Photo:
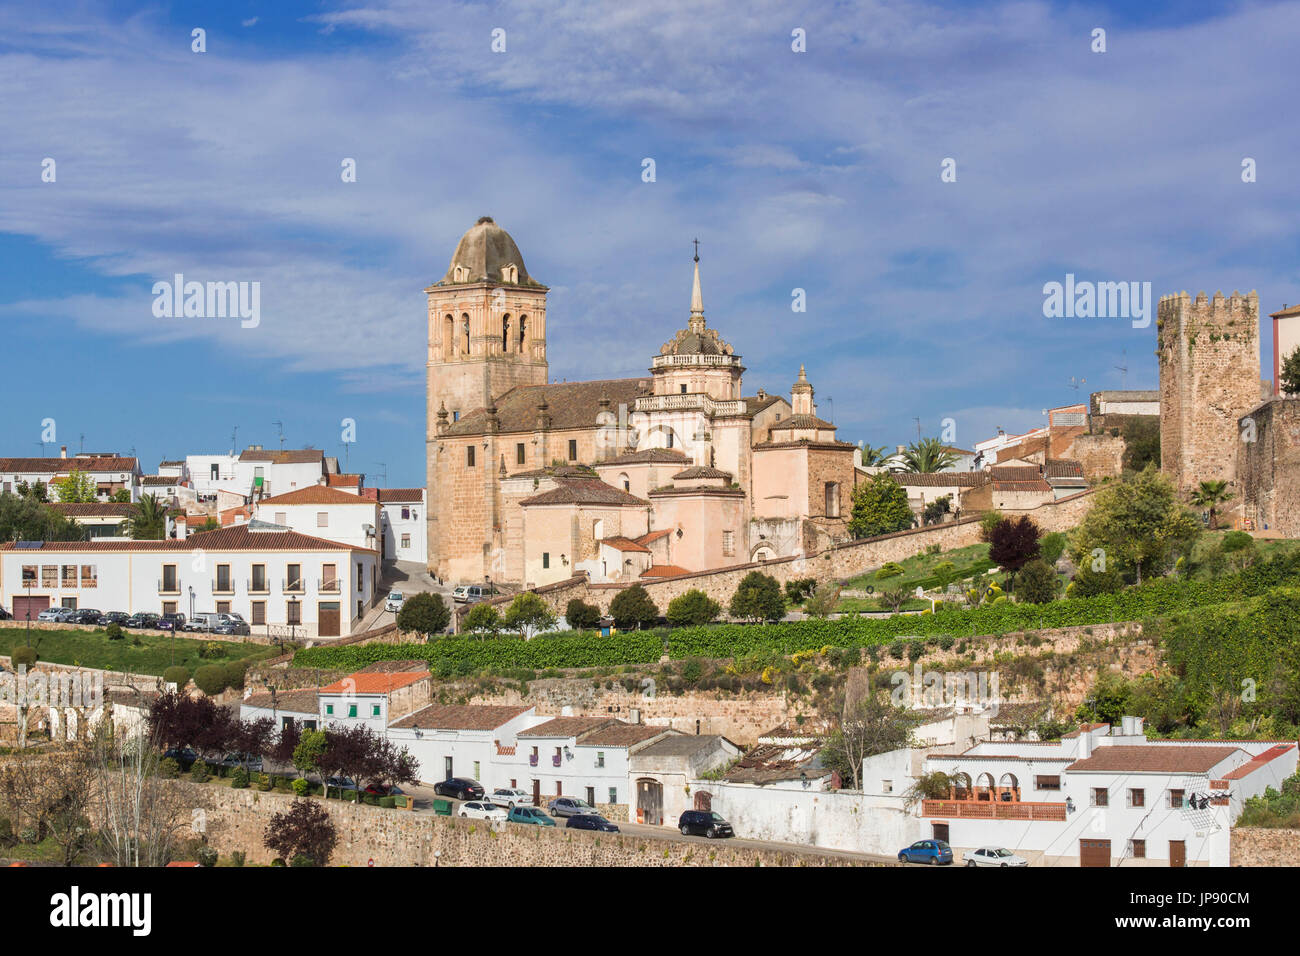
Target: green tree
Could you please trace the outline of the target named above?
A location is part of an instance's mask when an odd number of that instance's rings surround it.
[[[30,484],[25,481],[19,481],[15,489],[20,497],[40,503],[49,503],[48,488],[45,482],[38,480]]]
[[[602,616],[598,607],[583,601],[579,598],[573,598],[566,604],[565,619],[569,627],[573,630],[593,630],[598,627]]]
[[[320,773],[322,761],[325,757],[328,750],[328,740],[325,730],[304,730],[292,753],[292,764],[304,778],[310,773]]]
[[[635,630],[653,626],[659,618],[659,609],[645,588],[639,584],[634,584],[614,597],[610,606],[610,613],[614,620],[615,627],[620,631]]]
[[[49,541],[70,541],[85,540],[87,534],[86,530],[56,511],[29,497],[24,497],[4,491],[0,496],[0,541],[36,540]]]
[[[951,495],[944,495],[934,500],[923,508],[922,521],[924,525],[936,524],[943,520],[943,516],[951,512]]]
[[[872,446],[864,443],[861,447],[862,467],[882,466],[887,457],[888,446]]]
[[[166,534],[167,507],[156,495],[146,494],[134,505],[128,521],[128,532],[134,540],[162,540]]]
[[[1160,433],[1159,420],[1157,416],[1130,417],[1120,429],[1125,445],[1122,457],[1122,468],[1128,471],[1139,472],[1151,463],[1160,468]]]
[[[893,705],[886,694],[870,691],[853,705],[844,708],[837,725],[825,739],[821,753],[822,764],[828,769],[839,772],[842,780],[851,781],[853,790],[861,789],[862,763],[867,757],[890,752],[908,746],[914,729],[923,719],[918,712]]]
[[[131,491],[127,488],[121,488],[114,491],[109,500],[114,503],[131,503]]]
[[[1015,579],[1014,594],[1023,601],[1036,604],[1048,603],[1056,598],[1058,589],[1058,578],[1055,569],[1041,558],[1035,558],[1025,564]]]
[[[470,609],[463,620],[462,627],[465,632],[479,634],[485,637],[495,637],[502,629],[503,623],[500,615],[495,607],[487,603],[478,603]]]
[[[671,600],[667,608],[666,617],[670,626],[677,627],[709,624],[716,620],[721,612],[721,605],[710,598],[700,589],[691,589]]]
[[[1040,541],[1040,556],[1050,565],[1055,565],[1064,552],[1067,542],[1066,536],[1060,532],[1050,532],[1042,537]]]
[[[924,438],[912,443],[902,452],[901,457],[907,471],[915,473],[933,473],[950,469],[956,464],[958,456],[938,438]]]
[[[892,533],[912,527],[914,520],[906,492],[891,475],[881,472],[854,488],[853,501],[848,529],[853,538],[863,538]]]
[[[56,480],[51,483],[61,503],[94,503],[97,499],[97,491],[96,486],[89,474],[79,470],[73,470],[67,477]]]
[[[901,587],[884,588],[879,592],[878,597],[881,606],[897,614],[908,598],[908,591]]]
[[[824,581],[816,586],[812,593],[807,598],[804,608],[809,617],[820,619],[828,617],[838,605],[840,598],[840,588],[830,581]]]
[[[519,594],[512,600],[503,617],[503,624],[506,629],[516,631],[526,639],[530,639],[538,633],[553,628],[556,623],[557,618],[543,599],[533,592],[526,591]]]
[[[1224,480],[1202,480],[1191,496],[1191,501],[1194,506],[1207,510],[1209,517],[1209,528],[1213,530],[1217,529],[1218,506],[1233,498],[1234,494],[1228,490],[1228,483]]]
[[[730,602],[729,613],[734,618],[755,621],[774,621],[781,618],[785,611],[785,601],[781,587],[774,577],[753,570],[741,581]]]
[[[421,592],[406,598],[397,616],[396,624],[399,630],[422,635],[426,640],[445,631],[450,622],[450,611],[441,596],[427,592]]]
[[[1077,567],[1092,566],[1094,571],[1116,570],[1133,575],[1138,584],[1152,574],[1164,571],[1177,553],[1188,554],[1201,530],[1200,521],[1179,499],[1172,483],[1151,464],[1141,472],[1106,485],[1095,493],[1092,506],[1075,532],[1071,555]]]
[[[1290,353],[1284,360],[1281,366],[1279,376],[1279,390],[1288,395],[1300,394],[1300,347]]]
[[[1000,511],[994,510],[990,510],[982,515],[980,521],[980,540],[987,543],[991,541],[993,532],[1004,519],[1004,517]]]
[[[1078,568],[1070,584],[1068,596],[1072,598],[1082,598],[1117,592],[1123,588],[1124,582],[1121,574],[1116,569],[1094,570],[1090,561]]]

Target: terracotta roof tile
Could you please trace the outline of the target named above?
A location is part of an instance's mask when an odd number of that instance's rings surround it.
[[[224,551],[362,551],[369,550],[290,531],[254,531],[246,524],[217,530],[196,532],[184,539],[112,541],[96,540],[77,542],[43,542],[42,551],[67,553],[128,551],[149,552],[159,551],[174,552],[190,552],[199,547],[211,552]],[[13,542],[0,543],[0,551],[17,550]]]
[[[256,461],[277,464],[305,464],[323,462],[325,457],[320,449],[309,449],[287,450],[247,449],[240,454],[239,460],[249,462]]]
[[[120,457],[23,458],[0,458],[0,472],[26,473],[67,474],[74,470],[85,472],[134,472],[138,467],[138,458]]]
[[[417,503],[422,501],[424,489],[420,488],[380,488],[382,489],[371,489],[377,491],[379,503]]]
[[[359,671],[320,689],[321,694],[343,694],[347,693],[368,694],[386,694],[415,683],[429,676],[428,670],[420,672],[410,673],[379,673]]]
[[[242,704],[249,707],[270,709],[274,706],[277,711],[317,714],[319,712],[318,693],[316,688],[277,691],[274,702],[270,693],[253,694],[243,700]]]
[[[1139,773],[1143,772],[1166,773],[1205,773],[1242,751],[1238,748],[1222,746],[1098,746],[1087,759],[1077,760],[1068,767],[1068,771]]]
[[[96,516],[115,517],[129,517],[133,510],[133,505],[128,503],[106,502],[82,503],[67,503],[55,502],[47,504],[47,507],[68,517],[92,517]]]
[[[540,737],[559,738],[578,737],[590,731],[596,730],[614,722],[616,718],[585,716],[556,717],[543,723],[519,732],[516,737]]]
[[[646,546],[672,533],[670,529],[661,529],[652,531],[635,539],[636,543]]]
[[[603,467],[609,465],[639,464],[644,463],[682,464],[689,464],[690,458],[684,453],[674,449],[656,448],[651,448],[622,454],[597,463],[597,467]]]
[[[435,705],[424,708],[390,725],[391,728],[408,729],[415,728],[431,730],[494,730],[530,710],[532,706],[476,705]]]
[[[523,499],[519,504],[526,506],[563,504],[598,504],[620,506],[648,506],[648,502],[596,479],[563,479],[555,489]]]
[[[649,553],[649,549],[637,541],[621,536],[613,536],[602,539],[600,543],[608,545],[615,548],[621,552],[626,552]]]
[[[895,473],[892,476],[899,485],[906,487],[959,487],[964,488],[977,487],[990,481],[989,475],[983,471],[948,471],[933,473],[911,473],[907,472]]]
[[[619,748],[632,746],[665,734],[675,733],[666,727],[655,727],[639,724],[630,724],[619,721],[614,722],[584,735],[578,742],[578,746]]]
[[[673,475],[673,480],[708,479],[716,479],[731,480],[732,473],[706,466],[697,465],[686,469]]]
[[[309,487],[297,489],[272,497],[262,499],[256,503],[260,506],[310,504],[331,505],[356,505],[365,504],[373,507],[374,502],[347,491],[323,485],[314,485]]]
[[[497,419],[501,433],[534,432],[540,413],[538,407],[544,400],[551,430],[560,430],[597,427],[597,415],[604,411],[616,413],[620,404],[632,405],[636,398],[651,395],[651,379],[647,376],[642,378],[604,380],[517,387],[496,400]],[[447,435],[475,435],[484,433],[488,429],[489,417],[486,409],[481,408],[462,415],[459,421],[448,425]],[[608,402],[608,406],[601,407],[602,398]]]
[[[647,578],[671,577],[695,573],[687,569],[678,566],[667,564],[669,565],[656,565],[642,572],[641,577]]]

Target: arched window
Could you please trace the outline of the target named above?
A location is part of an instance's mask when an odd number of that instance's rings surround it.
[[[455,323],[452,315],[447,314],[444,321],[443,346],[444,359],[449,359],[455,356]]]
[[[468,314],[462,314],[462,324],[463,350],[462,354],[467,355],[470,353],[470,320]]]
[[[509,339],[510,319],[508,314],[503,316],[501,348],[502,353],[505,354],[509,352]]]
[[[519,317],[518,334],[518,350],[521,354],[525,352],[526,348],[526,340],[527,318],[526,314]]]
[[[627,473],[620,473],[618,481],[619,480],[621,486],[625,492],[630,492],[630,480]]]

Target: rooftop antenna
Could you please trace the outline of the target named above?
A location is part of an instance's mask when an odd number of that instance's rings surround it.
[[[826,401],[828,408],[827,420],[834,423],[833,404],[833,398],[827,395]]]
[[[233,426],[231,442],[231,455],[233,456],[237,447],[237,436],[238,426]]]
[[[914,417],[914,422],[916,423],[917,437],[918,442],[922,441],[921,440],[921,419],[918,417]]]
[[[1113,367],[1121,372],[1121,390],[1126,390],[1126,377],[1128,369],[1126,362],[1126,350],[1122,350],[1122,358],[1121,360],[1124,364]]]
[[[384,469],[377,474],[382,475],[383,481],[382,487],[387,487],[388,481],[388,477],[386,463],[378,462],[373,463]]]
[[[273,425],[277,426],[279,433],[279,438],[280,450],[283,451],[284,441],[283,423],[277,420],[272,423]]]
[[[44,458],[45,456],[45,444],[47,444],[43,441],[33,442],[41,447],[41,457]]]
[[[1080,386],[1086,384],[1086,378],[1081,378],[1071,377],[1067,386],[1076,391],[1078,390]]]
[[[78,455],[84,453],[84,433],[79,433],[79,448]]]

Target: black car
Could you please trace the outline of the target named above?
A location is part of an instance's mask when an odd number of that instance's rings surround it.
[[[734,837],[734,832],[730,824],[714,811],[687,810],[681,814],[679,820],[679,828],[682,835],[701,835],[711,838]]]
[[[74,613],[69,622],[82,625],[97,625],[102,614],[98,609],[79,609]]]
[[[453,777],[434,785],[434,790],[437,795],[450,796],[459,800],[480,799],[485,796],[485,791],[482,785],[473,779]]]
[[[604,832],[620,832],[619,827],[598,814],[588,813],[574,815],[567,818],[566,828],[592,830]]]
[[[122,625],[129,628],[150,629],[155,627],[159,619],[159,615],[149,612],[137,612],[129,617]]]
[[[2,607],[0,607],[0,620],[7,620],[12,618],[12,615],[9,611]]]
[[[184,614],[176,613],[169,613],[161,616],[157,621],[155,626],[158,630],[167,631],[178,631],[183,630],[186,618]]]
[[[162,759],[170,759],[175,760],[183,771],[188,771],[198,759],[198,754],[190,748],[171,748],[164,753]]]
[[[131,618],[126,612],[112,611],[101,615],[96,623],[100,626],[106,627],[110,624],[116,623],[120,626],[126,626],[126,622]]]

